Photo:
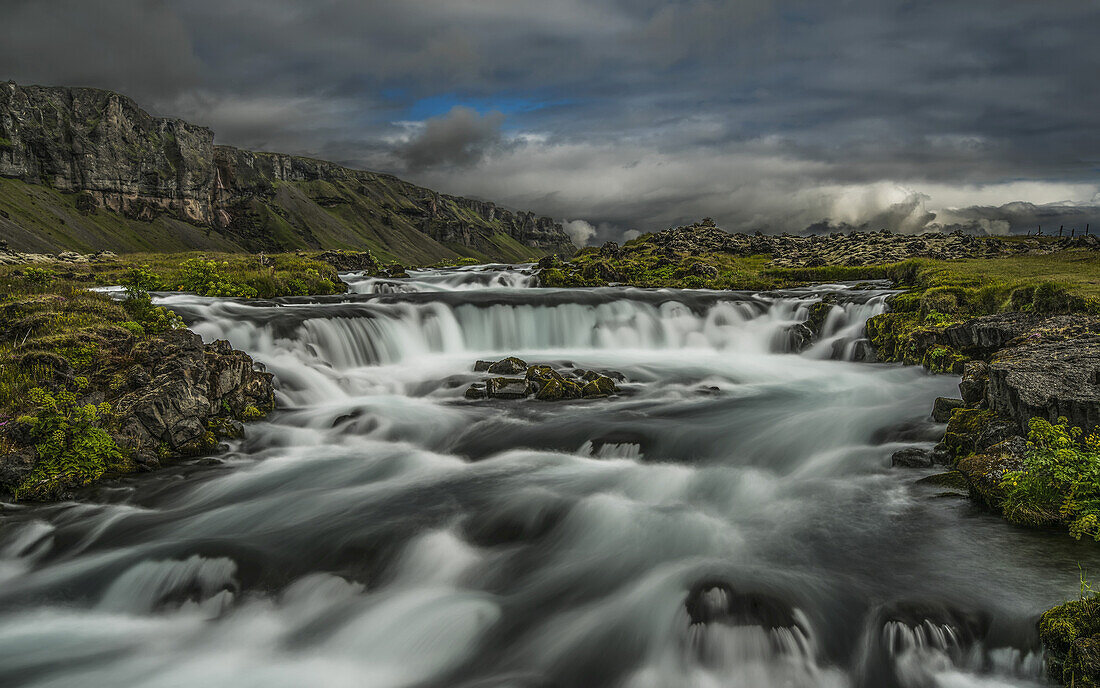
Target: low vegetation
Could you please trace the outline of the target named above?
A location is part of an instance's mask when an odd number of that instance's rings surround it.
[[[150,278],[146,285],[146,291],[188,291],[207,296],[254,298],[342,293],[345,289],[334,267],[312,255],[294,253],[265,255],[189,253],[185,254],[131,254],[109,261],[77,265],[62,276],[102,285],[123,284],[132,270],[143,270]]]
[[[1095,688],[1100,685],[1100,600],[1082,572],[1079,599],[1066,602],[1043,613],[1039,622],[1039,635],[1047,651],[1048,674],[1053,681],[1078,688]]]
[[[33,412],[18,417],[16,422],[21,425],[37,451],[38,461],[33,471],[13,492],[17,499],[44,499],[56,497],[60,486],[84,486],[98,479],[109,470],[124,470],[128,459],[123,449],[119,447],[105,427],[111,413],[110,403],[78,403],[79,396],[87,390],[89,383],[87,377],[79,376],[74,379],[72,390],[63,388],[54,395],[37,386],[29,391],[28,400],[33,407]]]
[[[1068,528],[1070,534],[1077,539],[1089,537],[1100,542],[1100,435],[1093,433],[1084,438],[1082,429],[1068,426],[1064,417],[1055,425],[1042,418],[1033,418],[1029,424],[1028,446],[1022,470],[1007,473],[1002,480],[1004,498],[1001,507],[1006,518],[1015,522],[1032,525],[1059,525]]]

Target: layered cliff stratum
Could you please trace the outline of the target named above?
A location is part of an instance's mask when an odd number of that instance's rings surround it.
[[[124,95],[92,88],[23,86],[10,82],[0,85],[0,235],[13,249],[28,251],[173,251],[193,249],[239,251],[280,251],[300,249],[369,248],[384,258],[421,262],[467,257],[513,261],[575,250],[560,224],[529,212],[511,212],[488,202],[446,195],[408,183],[392,175],[350,169],[328,162],[286,154],[253,152],[214,144],[214,131],[178,119],[153,117]]]

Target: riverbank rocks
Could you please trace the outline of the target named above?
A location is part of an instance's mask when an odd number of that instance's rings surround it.
[[[931,416],[934,421],[938,423],[946,423],[950,420],[952,412],[957,409],[965,406],[964,400],[944,397],[938,397],[934,402]]]
[[[993,358],[989,365],[989,377],[985,400],[987,406],[1015,420],[1023,431],[1031,417],[1041,417],[1055,423],[1059,417],[1066,417],[1070,425],[1090,431],[1100,425],[1100,336],[1093,335],[1069,339],[1043,342],[1041,333],[1037,332],[1019,345],[1002,351]]]
[[[200,336],[184,328],[137,341],[130,337],[99,341],[99,363],[96,373],[85,378],[87,385],[78,401],[79,405],[108,403],[112,411],[104,428],[127,457],[124,470],[151,469],[168,459],[197,455],[219,449],[219,440],[238,437],[244,432],[241,422],[263,418],[275,405],[272,375],[260,369],[246,353],[232,348],[226,340],[204,344]],[[39,458],[29,439],[16,436],[10,423],[0,433],[0,446],[10,446],[11,451],[0,456],[0,495],[13,492],[32,473]],[[71,366],[48,387],[70,390]],[[61,484],[62,491],[80,483]]]
[[[933,466],[933,462],[931,452],[921,448],[913,447],[900,450],[896,452],[891,456],[891,465],[895,467],[914,468],[928,468]]]
[[[377,274],[381,269],[380,263],[375,258],[370,251],[353,251],[336,249],[324,251],[316,258],[333,266],[339,272],[364,272],[371,275]]]
[[[225,421],[239,419],[251,420],[262,416],[274,408],[274,392],[271,374],[257,369],[250,356],[232,348],[224,339],[205,345],[198,335],[188,330],[175,330],[137,346],[133,352],[136,363],[127,371],[125,391],[114,403],[120,445],[130,449],[135,460],[143,464],[156,463],[158,459],[166,456],[195,454],[214,448],[217,436],[232,436],[236,426]]]
[[[532,397],[540,401],[560,401],[564,400],[605,398],[618,393],[616,382],[626,380],[622,374],[612,371],[605,373],[581,369],[562,372],[544,364],[531,365],[516,357],[509,357],[498,361],[477,361],[474,365],[474,372],[483,372],[496,376],[470,385],[465,392],[464,397],[471,400],[490,399],[518,400]],[[524,377],[509,377],[521,374]]]

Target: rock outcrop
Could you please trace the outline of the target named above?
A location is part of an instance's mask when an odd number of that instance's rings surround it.
[[[205,345],[198,335],[184,328],[139,341],[123,337],[109,343],[110,349],[100,352],[104,365],[81,395],[78,405],[109,403],[112,409],[106,429],[126,457],[127,470],[156,468],[163,460],[202,454],[218,449],[220,439],[239,437],[243,432],[242,422],[261,418],[274,408],[273,375],[260,369],[246,353],[234,349],[224,340]],[[20,423],[5,422],[0,430],[0,445],[13,450],[0,456],[0,498],[13,493],[34,470],[39,458],[35,447]],[[70,389],[74,373],[64,358],[39,353],[37,364],[53,368],[53,388]],[[75,485],[61,483],[58,488],[69,489]]]
[[[260,418],[275,407],[272,374],[258,370],[250,357],[222,340],[205,345],[198,335],[188,330],[173,330],[156,339],[138,346],[133,353],[137,363],[127,371],[124,384],[125,393],[114,403],[118,424],[119,445],[129,448],[135,461],[148,465],[163,456],[194,454],[215,447],[217,435],[239,435],[239,419]]]
[[[771,254],[773,267],[818,267],[828,265],[860,266],[898,262],[913,258],[951,259],[999,257],[1022,254],[1044,254],[1072,248],[1100,249],[1100,236],[1092,235],[1045,242],[1035,239],[1008,242],[994,237],[977,237],[960,232],[948,234],[930,233],[915,235],[897,234],[887,231],[805,236],[727,233],[708,220],[674,228],[652,235],[647,240],[669,252],[694,254],[721,253],[742,256]]]
[[[164,215],[218,232],[227,241],[251,251],[350,246],[371,240],[413,260],[460,255],[446,247],[474,250],[490,257],[509,259],[551,252],[570,253],[575,249],[559,223],[529,212],[511,212],[489,202],[441,194],[384,174],[349,169],[333,163],[278,153],[258,153],[215,144],[212,130],[177,119],[152,117],[127,97],[112,92],[87,88],[23,86],[10,82],[0,85],[0,178],[12,178],[76,195],[75,208],[86,215],[102,210],[117,212],[126,219],[147,222]],[[49,250],[49,245],[28,245],[31,239],[12,230],[15,249]],[[435,251],[407,245],[415,233]],[[0,214],[0,226],[18,227],[18,220]],[[69,238],[86,246],[88,240],[75,231]]]

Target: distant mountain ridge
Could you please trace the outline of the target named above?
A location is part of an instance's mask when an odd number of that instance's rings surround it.
[[[30,86],[0,83],[0,234],[15,249],[32,251],[77,250],[143,251],[201,249],[260,251],[343,248],[370,248],[384,258],[421,262],[463,257],[514,261],[576,250],[559,224],[529,212],[511,212],[488,202],[442,194],[385,174],[349,169],[333,163],[293,155],[254,152],[214,144],[214,131],[179,119],[152,117],[126,96],[100,89]]]

